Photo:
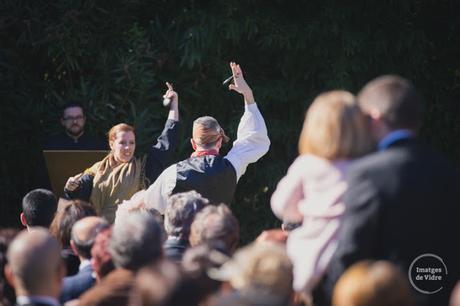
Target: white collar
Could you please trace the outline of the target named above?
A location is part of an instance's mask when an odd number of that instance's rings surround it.
[[[54,306],[58,306],[60,305],[57,299],[53,297],[49,296],[46,296],[38,295],[36,296],[17,296],[16,300],[18,305],[19,304],[23,304],[38,303],[46,304]]]
[[[91,261],[88,259],[86,259],[82,261],[81,262],[79,266],[79,271],[83,270],[85,268],[90,265],[91,265]]]

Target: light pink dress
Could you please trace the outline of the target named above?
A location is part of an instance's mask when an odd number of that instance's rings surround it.
[[[287,244],[287,252],[293,264],[294,274],[294,290],[308,293],[312,290],[322,277],[335,251],[337,243],[336,239],[341,217],[344,211],[343,196],[346,190],[345,172],[351,161],[340,160],[331,161],[311,155],[300,155],[289,168],[287,174],[279,183],[271,199],[271,207],[275,215],[282,220],[290,222],[303,222],[302,226],[289,233]]]

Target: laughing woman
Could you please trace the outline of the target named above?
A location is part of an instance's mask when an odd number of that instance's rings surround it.
[[[151,147],[147,155],[142,158],[134,158],[136,144],[134,128],[128,124],[122,123],[113,126],[108,133],[108,139],[111,151],[104,159],[96,163],[82,173],[68,179],[64,189],[66,196],[71,199],[81,199],[90,202],[96,210],[97,214],[106,218],[109,222],[113,223],[117,206],[124,200],[130,199],[132,195],[155,181],[159,174],[173,162],[172,158],[178,145],[178,122],[179,118],[178,103],[178,96],[170,84],[166,82],[168,89],[164,97],[170,100],[170,112],[164,128],[155,145]]]

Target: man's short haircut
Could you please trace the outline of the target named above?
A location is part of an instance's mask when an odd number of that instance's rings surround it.
[[[55,196],[51,191],[44,189],[36,189],[31,191],[25,195],[22,201],[22,208],[24,215],[26,221],[28,226],[39,226],[47,228],[49,227],[53,219],[57,209],[57,200]]]
[[[171,236],[188,239],[190,228],[196,214],[209,203],[208,199],[204,198],[197,192],[192,190],[187,192],[179,193],[172,196],[168,199],[168,203],[165,212],[165,219],[164,221],[166,233]]]
[[[224,242],[227,252],[232,253],[235,251],[239,240],[239,225],[238,221],[232,213],[230,209],[224,204],[221,204],[217,206],[209,205],[204,208],[197,214],[191,227],[190,240],[191,245],[194,246],[204,243],[211,243],[217,241]]]
[[[89,239],[83,240],[79,239],[78,235],[76,235],[75,230],[75,226],[72,227],[71,235],[71,239],[74,243],[77,252],[79,256],[81,256],[87,259],[91,259],[91,250],[93,246],[98,233],[110,227],[110,225],[107,221],[103,220],[101,220],[101,221],[97,226],[93,228],[88,238]]]
[[[109,244],[109,251],[116,267],[123,268],[130,270],[136,271],[140,268],[160,258],[162,254],[162,235],[161,228],[152,216],[144,212],[145,213],[134,213],[129,215],[124,219],[119,222],[114,224],[111,240]]]
[[[411,82],[399,76],[393,75],[386,75],[377,78],[368,83],[358,94],[358,102],[362,109],[367,113],[372,109],[378,110],[381,114],[386,124],[392,129],[406,129],[417,130],[420,126],[422,118],[422,99]]]
[[[78,107],[82,109],[83,114],[85,114],[85,110],[82,104],[76,101],[72,100],[64,104],[61,108],[61,114],[63,115],[65,110],[72,107]]]

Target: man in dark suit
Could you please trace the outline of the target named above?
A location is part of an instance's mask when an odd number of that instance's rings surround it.
[[[339,235],[337,250],[325,277],[315,293],[316,299],[321,296],[327,300],[317,299],[317,305],[328,304],[335,282],[347,268],[358,261],[365,259],[382,259],[391,261],[409,276],[418,305],[447,305],[449,295],[459,274],[459,255],[454,233],[458,233],[460,186],[459,174],[446,158],[421,143],[416,137],[421,121],[421,98],[411,83],[399,76],[383,76],[372,81],[365,86],[358,95],[358,101],[361,108],[369,117],[371,131],[378,144],[378,152],[369,155],[356,162],[349,172],[348,179],[348,190],[345,196],[346,210]],[[427,268],[442,269],[436,273],[427,273],[442,278],[442,281],[427,281],[422,272]]]
[[[77,221],[72,228],[70,245],[71,244],[72,251],[77,254],[80,260],[79,270],[77,274],[64,278],[59,302],[64,303],[71,300],[76,299],[95,284],[95,278],[93,275],[93,271],[90,260],[91,258],[91,250],[98,232],[103,228],[110,226],[105,220],[99,217],[91,216]]]
[[[59,306],[57,298],[60,292],[62,279],[65,274],[65,268],[60,258],[60,248],[58,243],[49,233],[45,228],[32,228],[31,232],[23,231],[13,240],[7,253],[8,263],[5,269],[5,275],[10,284],[15,288],[17,298],[16,305],[21,306]]]

